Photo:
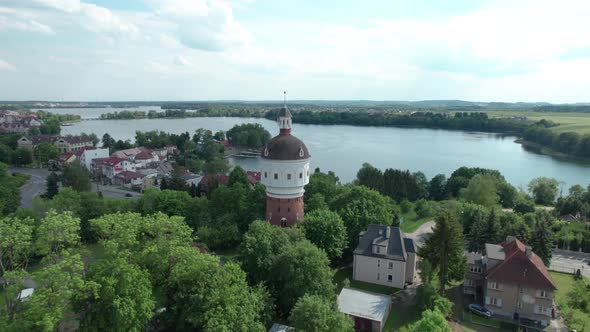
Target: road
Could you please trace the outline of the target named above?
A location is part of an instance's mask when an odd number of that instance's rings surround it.
[[[432,229],[435,223],[433,219],[421,225],[417,230],[412,233],[406,234],[409,238],[412,238],[417,247],[421,247],[425,242],[427,238],[431,233],[432,235]]]
[[[27,168],[20,168],[10,167],[9,170],[10,173],[20,173],[30,175],[30,179],[20,188],[21,192],[21,208],[32,208],[32,204],[33,198],[44,193],[46,190],[46,178],[50,173],[47,169]]]

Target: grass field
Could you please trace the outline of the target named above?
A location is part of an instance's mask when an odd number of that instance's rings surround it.
[[[488,116],[492,118],[501,118],[513,116],[524,116],[533,121],[538,121],[542,119],[550,120],[560,125],[552,128],[550,129],[556,133],[569,132],[576,132],[583,135],[586,134],[590,134],[590,113],[551,113],[529,112],[507,111],[495,111],[493,112],[487,112]]]
[[[569,327],[582,331],[590,325],[590,314],[577,310],[572,310],[569,316],[562,304],[568,301],[568,294],[573,288],[575,281],[572,275],[556,272],[550,272],[551,276],[558,288],[555,295],[555,299]]]
[[[400,226],[403,232],[408,233],[412,233],[418,229],[421,225],[428,221],[433,219],[433,217],[431,216],[423,218],[418,218],[413,210],[409,212],[404,214],[402,214],[403,221]]]

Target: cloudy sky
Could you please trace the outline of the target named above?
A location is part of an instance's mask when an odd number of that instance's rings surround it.
[[[314,0],[0,0],[0,100],[212,100],[227,99],[260,100],[281,99],[284,88],[291,99],[390,100],[460,99],[482,101],[590,102],[590,1],[501,0],[493,1],[463,0],[378,0],[374,1]]]

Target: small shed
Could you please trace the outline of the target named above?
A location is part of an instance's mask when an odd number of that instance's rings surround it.
[[[361,331],[382,332],[391,309],[391,300],[390,296],[353,289],[344,287],[337,298],[338,310],[354,319],[355,331]]]
[[[274,323],[271,327],[268,332],[294,332],[295,330],[294,328],[284,325],[278,323]]]

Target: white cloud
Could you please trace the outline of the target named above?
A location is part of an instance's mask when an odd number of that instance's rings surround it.
[[[0,70],[15,71],[16,69],[16,68],[13,64],[9,63],[4,60],[0,59]]]
[[[230,48],[241,46],[249,42],[250,36],[248,32],[234,19],[233,12],[231,5],[221,0],[151,0],[147,2],[154,8],[156,14],[160,19],[174,23],[176,26],[174,32],[179,41],[186,46],[191,48],[212,51],[221,51]]]

